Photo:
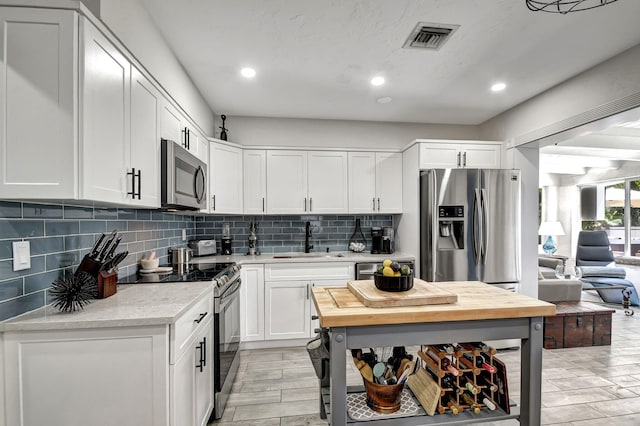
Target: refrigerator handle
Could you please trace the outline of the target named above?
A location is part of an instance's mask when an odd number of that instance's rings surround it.
[[[482,236],[482,243],[481,252],[482,264],[486,264],[486,257],[488,246],[488,232],[487,227],[488,221],[487,217],[488,217],[487,205],[486,201],[487,197],[486,193],[486,189],[480,189],[481,212],[481,216],[482,224],[481,222]]]
[[[430,281],[435,283],[436,279],[437,244],[438,215],[437,196],[436,197],[437,186],[436,171],[432,169],[429,172],[429,181],[430,187],[429,202],[431,206],[432,217],[431,218],[431,242],[430,240],[431,248],[431,274]]]
[[[475,188],[474,193],[472,215],[471,228],[473,252],[474,263],[477,265],[480,259],[480,252],[479,241],[481,241],[481,238],[478,220],[479,216],[479,190]]]

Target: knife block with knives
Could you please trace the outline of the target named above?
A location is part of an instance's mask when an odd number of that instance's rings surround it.
[[[75,275],[85,272],[92,276],[97,281],[98,289],[96,297],[100,299],[108,297],[115,294],[117,281],[117,265],[123,261],[129,253],[127,251],[114,254],[121,240],[117,230],[113,230],[109,236],[102,234],[96,241],[91,250],[82,260],[75,273]]]

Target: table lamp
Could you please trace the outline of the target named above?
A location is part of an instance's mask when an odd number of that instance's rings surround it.
[[[565,233],[561,223],[558,221],[547,221],[541,223],[537,234],[542,236],[547,235],[548,237],[544,243],[542,247],[545,254],[550,255],[554,254],[557,250],[557,246],[552,236],[565,235]]]

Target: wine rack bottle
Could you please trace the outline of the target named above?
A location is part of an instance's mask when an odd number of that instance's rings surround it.
[[[477,367],[485,370],[492,374],[496,372],[495,368],[485,360],[485,355],[481,353],[474,357],[474,356],[468,353],[464,353],[462,356],[472,363]]]
[[[456,385],[454,378],[450,375],[446,375],[441,379],[441,384],[445,387],[453,390],[456,394],[460,394],[462,391],[462,389]]]
[[[459,373],[458,369],[453,366],[452,361],[448,358],[443,358],[442,361],[442,369],[454,376],[458,376],[460,374]]]
[[[491,392],[496,392],[498,389],[497,385],[490,381],[489,375],[485,373],[478,376],[477,375],[476,382],[477,384],[486,388]]]
[[[447,396],[449,397],[445,397],[448,399],[446,404],[449,409],[451,410],[452,414],[456,415],[460,413],[462,411],[461,407],[457,404],[455,399],[456,398],[451,395]]]
[[[466,375],[462,377],[461,384],[465,386],[466,389],[471,393],[475,395],[480,393],[480,390],[473,381]]]
[[[492,411],[496,410],[497,406],[494,401],[485,394],[483,392],[482,397],[482,401],[485,406],[490,410]]]
[[[462,400],[468,405],[475,414],[479,414],[481,410],[481,409],[480,405],[476,403],[476,402],[472,396],[466,392],[463,392],[461,396]]]

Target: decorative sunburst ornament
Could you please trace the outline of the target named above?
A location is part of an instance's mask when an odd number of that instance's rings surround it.
[[[97,282],[95,278],[86,272],[80,272],[73,276],[56,279],[52,284],[49,290],[52,300],[52,305],[63,312],[72,312],[83,309],[85,305],[89,304],[91,300],[95,298],[97,291]]]
[[[616,1],[618,0],[526,0],[526,4],[529,9],[533,11],[541,11],[555,13],[565,14],[572,12],[587,10],[602,6]]]

